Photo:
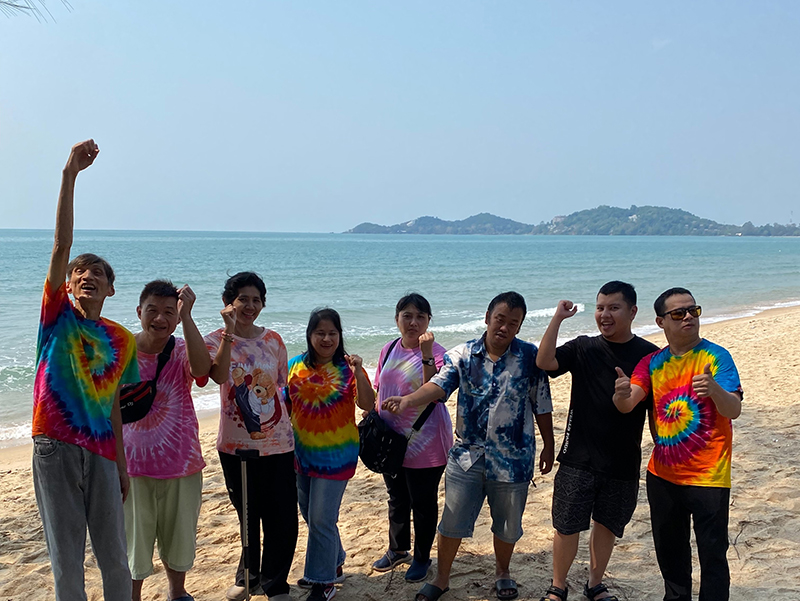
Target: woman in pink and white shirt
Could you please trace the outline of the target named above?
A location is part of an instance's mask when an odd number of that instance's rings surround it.
[[[248,564],[250,592],[285,601],[289,596],[288,576],[292,564],[298,533],[296,481],[294,467],[294,437],[284,393],[287,380],[287,350],[279,334],[256,323],[266,301],[266,285],[255,272],[240,272],[227,279],[222,296],[225,307],[221,312],[225,326],[204,337],[212,359],[209,376],[220,385],[220,419],[217,448],[229,497],[237,512],[241,525],[243,507],[241,465],[237,450],[257,451],[258,457],[247,460]],[[228,588],[226,596],[229,601],[241,601],[247,594],[243,548],[233,585]]]

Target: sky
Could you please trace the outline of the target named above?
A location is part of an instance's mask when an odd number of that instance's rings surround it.
[[[123,229],[339,232],[365,221],[389,225],[425,215],[458,220],[483,211],[531,224],[599,205],[657,205],[683,209],[723,223],[798,223],[800,211],[800,3],[790,0],[677,2],[473,1],[242,1],[234,3],[139,0],[70,0],[71,9],[54,0],[47,3],[54,20],[0,16],[0,228],[52,228],[61,170],[74,143],[92,136],[102,150],[94,165],[78,177],[75,227],[83,229]]]

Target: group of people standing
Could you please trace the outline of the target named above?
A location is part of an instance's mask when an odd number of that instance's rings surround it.
[[[217,448],[228,494],[248,535],[227,599],[235,601],[254,593],[290,601],[288,580],[298,536],[297,506],[309,529],[304,572],[297,585],[310,589],[310,601],[328,601],[344,578],[345,553],[336,523],[347,482],[355,474],[359,449],[355,411],[376,409],[391,428],[408,436],[419,415],[433,402],[432,414],[411,438],[400,473],[385,477],[389,509],[389,544],[372,568],[385,572],[407,562],[406,581],[426,580],[438,524],[436,575],[417,593],[416,601],[435,601],[449,590],[450,572],[462,538],[471,536],[484,499],[490,504],[496,564],[496,595],[502,601],[519,596],[510,566],[536,464],[543,475],[552,469],[555,453],[548,378],[572,373],[570,407],[553,490],[553,579],[542,600],[567,601],[567,576],[578,549],[580,532],[590,530],[590,571],[583,593],[589,600],[616,599],[602,582],[615,543],[632,517],[638,494],[643,424],[648,414],[655,447],[648,465],[647,488],[656,554],[665,584],[665,601],[692,599],[690,524],[693,519],[701,567],[700,601],[728,599],[727,535],[732,425],[741,410],[742,393],[736,368],[727,350],[699,337],[700,308],[688,290],[671,287],[655,301],[656,320],[669,342],[662,350],[630,332],[638,306],[633,286],[615,280],[599,290],[594,313],[600,336],[582,336],[558,347],[559,325],[577,312],[571,301],[560,301],[539,348],[517,337],[528,308],[516,292],[501,293],[487,306],[485,334],[446,352],[428,329],[433,312],[426,298],[413,292],[398,301],[394,317],[401,336],[382,349],[373,387],[359,357],[345,351],[341,319],[333,308],[313,310],[306,331],[306,350],[290,360],[278,333],[256,324],[267,297],[264,282],[252,271],[230,276],[223,289],[222,327],[203,337],[192,320],[193,290],[159,279],[144,286],[137,309],[143,330],[135,335],[100,315],[104,301],[114,293],[114,272],[104,259],[87,253],[68,261],[72,238],[74,184],[78,173],[92,164],[99,151],[92,140],[74,146],[63,173],[54,244],[42,305],[34,396],[34,485],[56,584],[56,600],[84,599],[83,560],[87,526],[102,574],[105,599],[137,600],[150,573],[156,540],[168,580],[170,601],[190,601],[184,579],[194,560],[204,464],[191,394],[193,384],[219,383],[221,404]],[[142,418],[123,425],[119,390],[125,385],[152,386],[152,405]],[[458,391],[455,429],[443,401]],[[445,504],[440,516],[437,490],[445,474]],[[242,451],[257,455],[244,461],[247,486],[242,487]],[[543,440],[537,462],[535,423]],[[179,322],[185,338],[172,336]]]

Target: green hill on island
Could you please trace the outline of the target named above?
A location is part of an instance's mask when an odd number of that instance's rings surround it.
[[[427,216],[390,226],[384,226],[372,223],[363,223],[344,233],[367,234],[446,234],[467,235],[471,234],[494,235],[659,235],[667,236],[682,235],[717,236],[800,236],[800,227],[794,224],[783,225],[779,224],[756,226],[749,221],[741,226],[723,224],[696,216],[684,210],[652,206],[632,206],[627,209],[602,205],[596,208],[576,212],[566,216],[559,216],[538,225],[525,224],[486,213],[478,214],[463,220],[449,221]]]

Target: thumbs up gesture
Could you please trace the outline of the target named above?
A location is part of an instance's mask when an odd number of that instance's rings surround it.
[[[710,364],[706,364],[702,374],[695,375],[692,379],[692,386],[694,391],[698,398],[711,397],[714,387],[718,386],[713,377]]]
[[[614,401],[624,401],[630,398],[632,393],[631,381],[629,377],[628,378],[620,367],[616,367],[617,378],[615,382],[615,388]]]

